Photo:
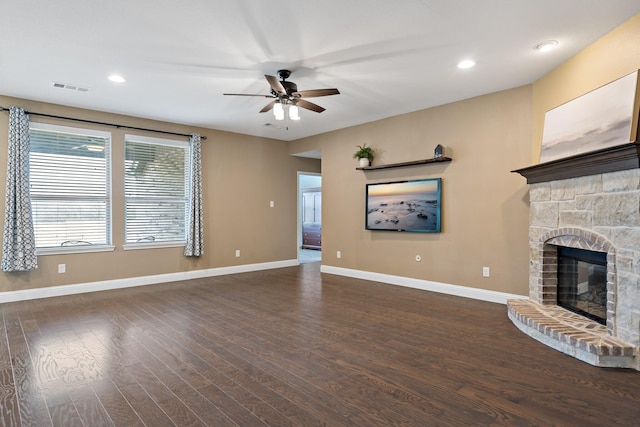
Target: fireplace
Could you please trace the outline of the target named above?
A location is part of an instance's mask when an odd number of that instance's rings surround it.
[[[606,253],[566,247],[559,247],[557,269],[558,280],[557,289],[557,304],[562,307],[602,324],[606,325],[607,290],[606,281],[607,274]]]
[[[533,338],[551,347],[596,366],[640,369],[640,214],[640,143],[631,143],[626,145],[545,163],[514,171],[526,177],[529,185],[530,218],[529,231],[530,258],[529,299],[508,301],[508,315],[516,327]]]

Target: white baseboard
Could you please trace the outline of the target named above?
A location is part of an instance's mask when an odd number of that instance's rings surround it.
[[[146,276],[58,286],[15,291],[0,292],[0,303],[12,302],[100,291],[158,284],[170,282],[256,271],[288,267],[300,265],[297,259],[290,260],[232,266],[158,275]],[[326,273],[402,286],[480,300],[504,304],[510,299],[528,299],[528,297],[519,295],[449,284],[405,277],[330,266],[321,265],[321,272]]]
[[[528,299],[528,296],[507,293],[444,283],[392,275],[364,271],[331,266],[321,265],[321,273],[332,274],[402,286],[468,298],[496,303],[505,304],[511,299]]]
[[[295,266],[300,265],[297,259],[290,260],[233,266],[166,274],[84,283],[14,291],[0,292],[0,303],[4,303],[75,294],[142,286],[171,282],[239,273],[272,269]]]

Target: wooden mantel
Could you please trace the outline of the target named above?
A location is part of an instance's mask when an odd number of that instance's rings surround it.
[[[531,184],[578,177],[617,171],[640,168],[640,144],[636,142],[632,142],[620,145],[539,164],[511,171],[511,172],[518,173],[527,179],[527,184]]]

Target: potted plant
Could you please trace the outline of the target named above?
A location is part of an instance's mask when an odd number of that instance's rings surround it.
[[[358,150],[354,153],[353,158],[359,160],[360,167],[365,167],[370,166],[372,161],[374,157],[373,149],[365,144],[357,146]]]

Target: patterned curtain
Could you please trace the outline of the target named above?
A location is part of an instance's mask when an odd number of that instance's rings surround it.
[[[201,138],[199,134],[192,134],[190,140],[191,169],[190,178],[190,185],[191,191],[189,203],[189,207],[187,240],[184,253],[185,256],[193,256],[197,257],[204,254],[203,220],[202,201],[202,177],[201,154]]]
[[[29,154],[30,150],[29,117],[22,108],[10,107],[9,118],[7,173],[5,208],[5,219],[3,239],[1,269],[6,272],[19,271],[26,271],[37,268],[36,248],[33,224],[29,185]]]

